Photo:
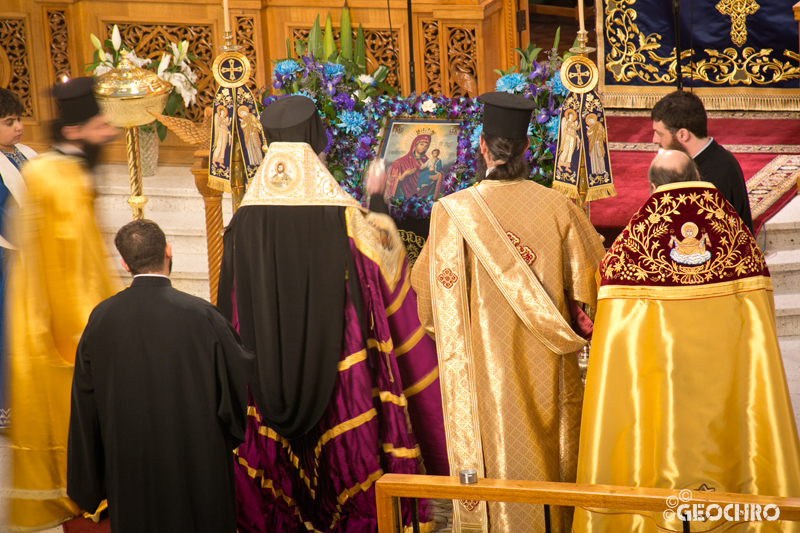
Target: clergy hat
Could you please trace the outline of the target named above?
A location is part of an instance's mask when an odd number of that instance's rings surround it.
[[[79,77],[70,79],[63,83],[56,84],[53,88],[53,94],[59,105],[61,122],[65,127],[84,123],[101,112],[93,92],[94,79],[89,77]]]
[[[278,99],[266,107],[260,115],[260,121],[263,127],[265,138],[268,144],[275,142],[292,142],[309,144],[316,153],[320,154],[327,145],[327,137],[325,127],[312,100],[306,96],[296,95]]]
[[[503,138],[512,139],[526,138],[532,113],[536,106],[534,102],[521,96],[504,92],[490,92],[479,96],[479,100],[484,104],[483,133]]]

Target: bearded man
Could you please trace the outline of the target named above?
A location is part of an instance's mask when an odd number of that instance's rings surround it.
[[[28,189],[20,210],[19,231],[15,233],[19,248],[12,266],[8,289],[9,297],[10,344],[9,348],[11,405],[16,418],[11,430],[14,470],[14,491],[11,501],[11,524],[21,530],[52,527],[79,514],[81,510],[66,494],[67,449],[71,386],[77,345],[92,309],[122,288],[108,261],[109,254],[95,222],[94,195],[91,172],[98,159],[100,147],[114,138],[118,132],[100,111],[92,91],[93,79],[75,78],[53,88],[61,112],[53,127],[57,145],[25,166],[21,172]]]

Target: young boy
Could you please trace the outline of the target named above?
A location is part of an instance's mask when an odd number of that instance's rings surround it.
[[[25,109],[16,94],[0,87],[0,306],[3,302],[9,261],[8,253],[15,248],[10,242],[6,219],[10,208],[19,206],[25,187],[20,171],[22,164],[38,155],[33,150],[19,143],[24,129],[20,119]],[[10,410],[7,406],[7,376],[3,374],[4,362],[4,327],[3,312],[0,316],[0,429],[8,428],[10,424]]]

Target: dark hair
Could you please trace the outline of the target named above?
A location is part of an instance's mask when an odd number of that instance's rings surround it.
[[[0,119],[12,116],[16,116],[20,117],[24,114],[25,108],[18,96],[14,93],[4,88],[0,88]]]
[[[700,139],[707,137],[707,115],[703,104],[698,96],[690,92],[678,90],[667,95],[655,104],[651,112],[651,120],[655,122],[662,122],[672,135],[679,129],[686,129]]]
[[[490,175],[489,179],[507,181],[518,179],[527,176],[529,172],[528,164],[523,155],[529,146],[529,141],[527,137],[516,139],[511,139],[500,137],[485,133],[481,135],[493,159],[497,161],[505,161],[505,163],[496,165]]]
[[[114,244],[133,275],[148,273],[161,270],[164,264],[165,257],[166,239],[165,234],[155,222],[145,219],[133,221],[120,228],[115,237]]]
[[[651,165],[648,171],[648,179],[651,184],[657,187],[671,183],[691,181],[698,181],[699,179],[697,168],[693,160],[687,154],[686,159],[681,168],[677,169],[662,166],[656,163]]]
[[[432,151],[431,149],[431,155],[434,152],[441,153],[440,149],[436,148],[435,147]]]

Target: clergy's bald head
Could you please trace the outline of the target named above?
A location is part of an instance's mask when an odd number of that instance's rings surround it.
[[[155,222],[145,219],[133,221],[120,228],[115,237],[114,243],[122,258],[122,266],[134,276],[141,274],[159,274],[168,276],[171,272],[172,260],[172,252],[171,245],[166,242],[165,234]]]
[[[648,173],[648,178],[651,185],[651,191],[663,185],[671,183],[689,181],[698,181],[700,178],[695,164],[691,158],[684,152],[676,150],[665,150],[657,155],[651,164]]]

